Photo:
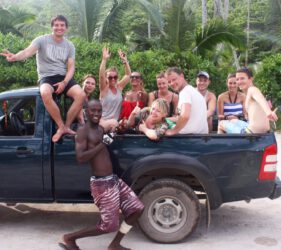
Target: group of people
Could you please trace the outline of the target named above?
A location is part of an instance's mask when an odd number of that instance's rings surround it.
[[[113,173],[112,166],[107,148],[103,142],[103,135],[105,131],[112,131],[121,127],[127,129],[134,128],[143,133],[152,140],[158,140],[162,135],[189,134],[205,134],[212,131],[212,117],[217,109],[219,121],[218,133],[263,133],[269,130],[269,121],[277,121],[276,111],[272,111],[264,97],[258,88],[254,86],[252,73],[246,68],[238,69],[235,75],[230,75],[227,80],[228,91],[221,94],[216,102],[216,97],[208,88],[210,81],[209,73],[203,71],[199,72],[196,79],[197,88],[192,87],[185,78],[183,71],[176,67],[170,67],[156,76],[157,90],[150,93],[146,93],[142,76],[140,72],[131,72],[130,66],[125,53],[119,49],[119,56],[125,68],[125,73],[123,77],[119,77],[118,70],[113,67],[106,69],[106,64],[110,57],[110,52],[108,48],[102,48],[102,59],[99,71],[99,100],[91,100],[91,95],[97,87],[97,78],[91,74],[84,77],[82,87],[74,81],[73,77],[75,70],[75,46],[64,37],[68,27],[68,21],[64,16],[58,15],[51,20],[52,34],[45,35],[35,38],[27,48],[15,54],[6,50],[1,53],[9,62],[24,60],[36,53],[37,69],[39,77],[40,93],[46,109],[57,125],[57,129],[51,140],[56,143],[64,134],[75,134],[77,162],[89,162],[92,170],[91,182],[91,192],[95,202],[99,209],[101,214],[100,222],[95,226],[83,229],[63,236],[63,242],[59,245],[66,250],[79,250],[76,240],[80,238],[98,235],[118,230],[119,224],[119,207],[125,216],[116,236],[109,246],[108,250],[128,249],[121,246],[120,242],[124,235],[128,233],[134,223],[140,216],[144,208],[143,204],[129,187]],[[63,120],[58,106],[52,96],[62,94],[69,96],[73,101],[67,113],[65,123]],[[81,125],[76,132],[71,129],[71,124],[76,118]],[[128,92],[121,93],[130,81],[132,86]],[[174,92],[170,91],[170,86]],[[239,87],[242,92],[238,91]]]
[[[218,123],[218,134],[225,133],[231,134],[234,133],[242,134],[265,133],[270,131],[270,122],[276,122],[278,118],[276,114],[277,108],[272,112],[269,100],[268,102],[259,89],[253,84],[253,75],[250,69],[246,68],[239,68],[235,74],[230,74],[227,78],[227,91],[219,95],[216,103],[216,96],[208,90],[208,86],[210,83],[208,72],[202,72],[198,74],[196,84],[197,82],[197,88],[201,94],[205,97],[208,111],[208,118],[209,132],[212,132],[212,117],[216,111],[219,122]]]

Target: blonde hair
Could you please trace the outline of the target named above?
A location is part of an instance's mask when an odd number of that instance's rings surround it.
[[[105,74],[106,72],[106,76],[108,72],[116,72],[116,73],[118,77],[118,71],[116,67],[111,67],[107,69],[106,68]]]
[[[169,104],[168,103],[165,99],[161,98],[159,98],[153,101],[151,106],[155,105],[156,103],[159,108],[159,110],[167,116],[169,114],[170,110]]]

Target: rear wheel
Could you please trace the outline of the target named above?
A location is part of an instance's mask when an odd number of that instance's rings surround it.
[[[139,220],[140,229],[152,240],[163,243],[172,243],[180,241],[192,233],[196,228],[198,224],[200,215],[200,210],[199,201],[196,195],[192,189],[184,183],[180,181],[172,179],[161,179],[152,182],[143,189],[140,194],[140,198],[145,206],[144,212]]]

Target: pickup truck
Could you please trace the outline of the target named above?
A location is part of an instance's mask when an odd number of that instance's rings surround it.
[[[139,221],[140,228],[151,239],[157,242],[168,243],[181,241],[193,232],[198,224],[200,216],[200,200],[205,199],[210,209],[217,209],[224,203],[228,202],[261,198],[275,199],[281,196],[281,184],[277,174],[277,146],[274,133],[243,135],[239,134],[233,135],[203,134],[181,135],[164,137],[159,141],[152,141],[142,134],[116,134],[113,142],[109,147],[114,167],[114,172],[135,190],[145,205],[145,210]],[[89,187],[90,168],[86,164],[79,167],[75,155],[75,141],[73,136],[64,136],[58,143],[52,143],[51,139],[55,128],[54,124],[44,107],[38,87],[0,92],[0,201],[8,203],[26,202],[31,203],[92,203]],[[62,113],[67,103],[67,99],[62,99]]]

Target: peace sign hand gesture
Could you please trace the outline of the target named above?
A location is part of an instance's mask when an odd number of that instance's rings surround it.
[[[12,53],[6,49],[5,48],[1,54],[0,52],[0,55],[6,57],[6,60],[10,62],[16,61],[16,55]]]

